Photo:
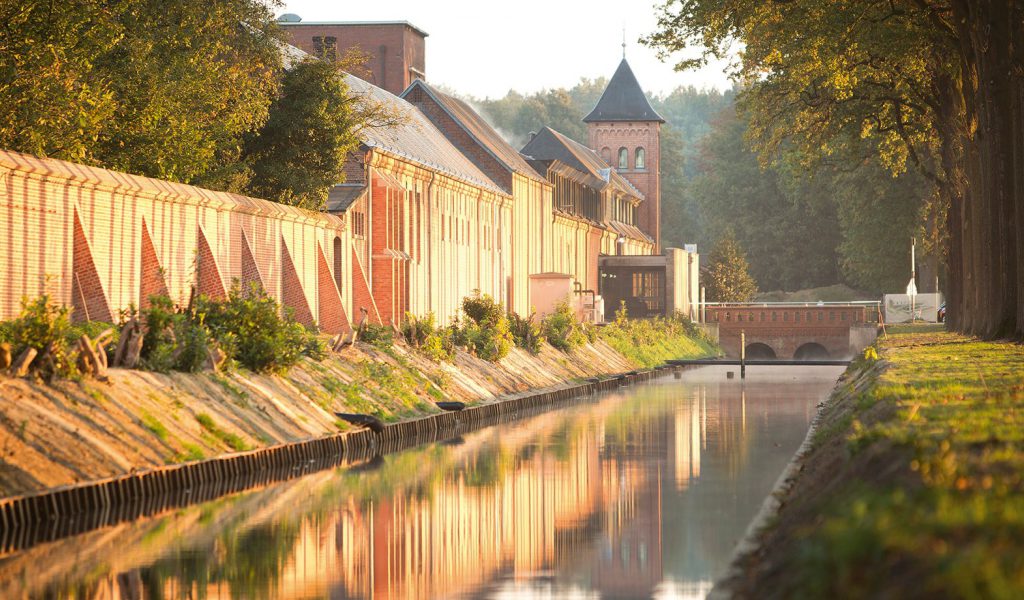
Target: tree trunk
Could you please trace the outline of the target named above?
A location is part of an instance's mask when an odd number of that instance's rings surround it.
[[[985,338],[1022,337],[1024,322],[1019,318],[1024,297],[1019,269],[1023,265],[1018,239],[1024,195],[1020,181],[1024,167],[1024,143],[1021,139],[1021,80],[1020,49],[1013,46],[1024,41],[1024,11],[1019,4],[1000,0],[956,0],[953,4],[954,20],[958,31],[960,56],[963,66],[962,88],[966,120],[965,158],[966,182],[970,187],[964,203],[962,228],[966,236],[962,244],[967,271],[962,274],[963,297],[955,328]]]

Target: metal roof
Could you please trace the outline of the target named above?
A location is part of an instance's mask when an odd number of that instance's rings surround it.
[[[327,212],[334,213],[344,212],[366,192],[367,188],[366,184],[360,184],[346,183],[333,186],[329,191],[326,206]]]
[[[482,117],[464,101],[442,92],[421,80],[415,80],[403,93],[401,97],[406,98],[416,89],[421,89],[432,99],[480,146],[508,170],[520,174],[537,181],[546,182],[545,178],[540,174]]]
[[[390,127],[368,127],[361,130],[359,136],[363,144],[402,157],[470,184],[504,195],[509,195],[496,184],[452,144],[423,113],[410,103],[382,89],[348,73],[346,80],[351,92],[373,103],[379,104],[398,117],[400,122]]]
[[[655,121],[665,123],[664,119],[654,110],[632,71],[625,58],[623,58],[600,99],[595,107],[582,121],[586,122],[609,121]]]
[[[624,193],[643,199],[644,195],[625,178],[612,168],[593,150],[548,127],[543,127],[523,149],[521,153],[532,159],[548,161],[557,160],[571,167],[589,174],[603,184],[596,188],[602,190],[609,185]]]

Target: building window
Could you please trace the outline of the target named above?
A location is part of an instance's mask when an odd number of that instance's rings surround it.
[[[337,61],[337,38],[334,36],[313,36],[314,55],[319,58],[333,62]]]
[[[634,168],[638,170],[645,169],[645,151],[643,147],[638,147],[635,151],[635,155]]]
[[[610,164],[611,160],[610,148],[606,146],[602,148],[601,153],[602,158],[605,162]]]
[[[335,282],[339,291],[342,289],[342,242],[340,238],[336,236],[333,241],[333,246],[334,254],[333,258],[334,268],[334,276]]]
[[[628,150],[624,147],[620,147],[618,154],[618,166],[619,170],[628,170]]]
[[[353,235],[360,238],[365,237],[365,216],[363,212],[359,211],[353,211],[351,215],[351,224]]]

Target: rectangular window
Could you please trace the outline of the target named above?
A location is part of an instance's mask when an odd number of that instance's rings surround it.
[[[312,38],[313,44],[313,54],[317,57],[332,62],[336,62],[337,58],[337,38],[334,36],[315,36]]]

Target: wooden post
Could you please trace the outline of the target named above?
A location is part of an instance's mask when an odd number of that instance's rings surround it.
[[[741,329],[740,342],[741,340],[740,355],[740,373],[741,379],[745,379],[745,331]]]

